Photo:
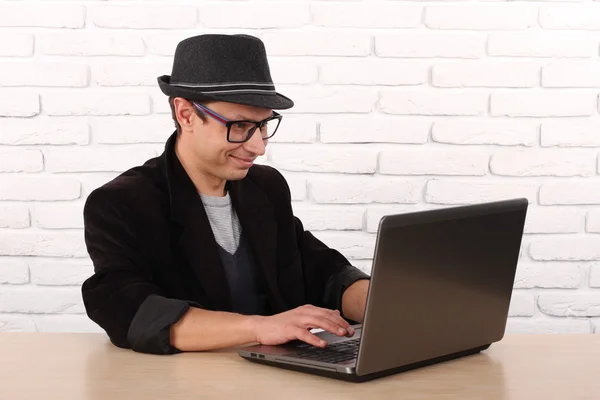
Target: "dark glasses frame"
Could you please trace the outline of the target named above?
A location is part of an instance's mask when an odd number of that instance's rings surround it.
[[[227,140],[231,143],[243,143],[249,140],[258,129],[262,129],[269,121],[277,121],[277,125],[272,133],[266,137],[262,137],[265,141],[272,137],[273,137],[279,126],[283,117],[282,115],[274,111],[273,110],[273,115],[261,121],[241,120],[229,120],[204,106],[195,102],[191,102],[198,110],[223,124],[227,127]],[[247,132],[245,140],[231,140],[230,135],[231,127],[237,123],[250,123],[255,125]]]

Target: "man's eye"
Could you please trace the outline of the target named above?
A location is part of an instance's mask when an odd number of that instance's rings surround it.
[[[237,129],[241,129],[243,130],[250,129],[250,124],[248,123],[242,122],[238,122],[240,123],[235,123],[234,126]]]

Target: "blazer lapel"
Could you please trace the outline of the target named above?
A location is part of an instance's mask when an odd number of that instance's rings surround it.
[[[215,309],[226,311],[233,309],[230,290],[209,220],[198,192],[176,155],[174,148],[176,137],[175,133],[167,143],[164,156],[171,203],[171,219],[181,225],[183,229],[178,244],[180,250],[188,261],[194,273],[208,297],[213,301]],[[269,290],[269,298],[273,313],[284,312],[287,308],[279,289],[277,273],[277,224],[272,204],[261,189],[256,186],[250,179],[246,178],[239,181],[227,181],[226,188],[230,195],[233,206],[239,218],[242,229],[248,240],[256,262],[266,278]]]
[[[274,314],[288,309],[280,293],[277,274],[277,224],[272,204],[263,192],[248,178],[242,180],[228,182],[226,187],[229,192],[243,231],[248,239],[256,262],[266,278],[270,293],[269,297]]]
[[[165,157],[171,205],[171,220],[181,225],[182,231],[178,243],[179,249],[187,260],[197,279],[212,303],[215,310],[228,311],[232,309],[230,290],[218,250],[218,245],[216,241],[201,199],[194,185],[176,155],[174,149],[175,137],[171,137],[167,145]]]

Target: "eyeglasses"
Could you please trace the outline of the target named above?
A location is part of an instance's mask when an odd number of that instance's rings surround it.
[[[277,130],[283,116],[275,112],[274,111],[272,116],[259,122],[247,120],[229,120],[200,104],[193,102],[191,103],[200,111],[225,125],[227,128],[227,141],[233,143],[242,143],[248,141],[256,131],[258,128],[264,141],[273,136]]]

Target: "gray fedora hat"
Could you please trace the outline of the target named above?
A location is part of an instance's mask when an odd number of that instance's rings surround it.
[[[176,48],[171,76],[163,75],[158,78],[158,83],[161,90],[166,96],[179,97],[197,101],[212,100],[229,102],[270,109],[289,109],[294,105],[293,101],[284,95],[277,93],[271,76],[264,43],[257,37],[241,34],[230,35],[220,34],[206,34],[188,38],[180,42]]]

